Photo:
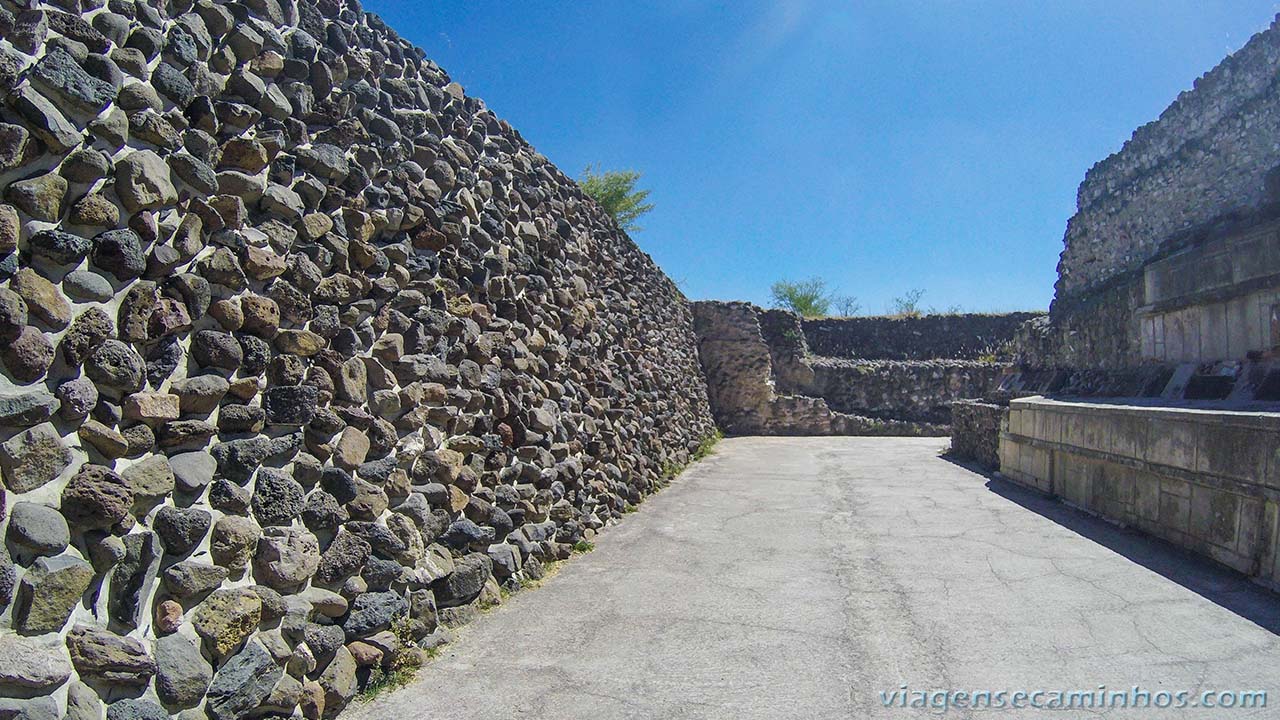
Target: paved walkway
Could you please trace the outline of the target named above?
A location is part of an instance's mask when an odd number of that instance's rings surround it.
[[[595,551],[572,561],[543,588],[519,595],[469,628],[409,686],[349,712],[355,718],[549,719],[676,718],[846,719],[936,717],[939,712],[882,707],[879,690],[913,689],[1127,689],[1136,684],[1149,691],[1268,690],[1268,710],[951,711],[946,718],[1235,718],[1280,716],[1280,600],[1239,578],[1160,543],[1124,531],[938,457],[946,439],[846,438],[741,438],[724,441],[714,454],[600,538]]]

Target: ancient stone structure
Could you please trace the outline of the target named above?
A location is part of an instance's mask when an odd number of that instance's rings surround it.
[[[950,455],[956,459],[972,462],[988,470],[997,470],[999,466],[998,446],[1000,433],[1007,414],[1007,405],[976,399],[954,401],[951,405],[952,418]]]
[[[1075,368],[1123,368],[1150,361],[1177,362],[1236,361],[1280,344],[1280,324],[1273,323],[1277,269],[1274,258],[1280,205],[1280,150],[1271,139],[1280,127],[1280,93],[1275,72],[1280,63],[1280,27],[1274,24],[1198,80],[1156,120],[1137,130],[1121,151],[1092,167],[1079,189],[1077,213],[1068,222],[1051,322],[1036,329],[1041,337],[1029,346],[1034,365]]]
[[[993,359],[1007,357],[1009,342],[1024,323],[1034,318],[1044,316],[1044,312],[1012,312],[1000,314],[933,314],[918,316],[880,316],[812,319],[804,320],[804,332],[810,351],[819,356],[872,360],[910,361],[925,360],[973,360],[986,357]]]
[[[1000,470],[1003,475],[1111,520],[1146,531],[1201,554],[1280,589],[1276,526],[1280,488],[1280,414],[1060,400],[1036,397],[1013,400],[1000,446]]]
[[[1001,383],[1005,395],[1014,397],[999,443],[1000,469],[1005,475],[1103,516],[1154,533],[1275,586],[1280,487],[1274,462],[1280,443],[1280,311],[1280,148],[1273,139],[1280,126],[1280,26],[1274,24],[1199,80],[1154,122],[1138,130],[1121,151],[1092,168],[1079,189],[1078,212],[1068,223],[1055,300],[1049,317],[1030,320],[1018,333],[1016,358],[1021,369]]]
[[[1278,179],[1272,172],[1280,163],[1280,148],[1271,140],[1280,129],[1280,100],[1275,69],[1280,63],[1280,29],[1274,24],[1200,78],[1154,121],[1138,129],[1124,147],[1089,170],[1077,193],[1077,213],[1068,223],[1057,288],[1059,302],[1089,292],[1120,276],[1140,270],[1149,260],[1200,240],[1200,230],[1235,216],[1249,215],[1277,200]]]
[[[695,326],[713,412],[724,431],[741,434],[947,434],[953,400],[985,396],[1010,368],[1001,358],[1017,327],[1034,314],[1026,313],[1009,318],[981,315],[915,319],[863,318],[804,320],[782,310],[763,310],[748,303],[694,302]],[[811,351],[815,345],[844,356],[823,356]],[[936,353],[946,353],[946,359],[928,357]],[[882,359],[906,355],[912,359]]]
[[[371,674],[406,664],[445,626],[457,624],[617,518],[714,431],[697,357],[689,305],[671,282],[571,180],[356,0],[56,0],[0,3],[0,470],[0,716],[35,718],[236,718],[252,714],[334,718]]]

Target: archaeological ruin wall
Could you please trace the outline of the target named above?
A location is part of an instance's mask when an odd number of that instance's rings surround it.
[[[734,433],[808,434],[861,434],[947,435],[953,400],[985,397],[1008,371],[1007,350],[1015,332],[1034,312],[1010,316],[974,315],[913,318],[834,318],[804,321],[788,311],[761,309],[747,303],[698,302],[694,304],[695,326],[713,409],[722,428]]]
[[[1280,131],[1280,95],[1276,70],[1280,63],[1280,29],[1274,24],[1202,76],[1155,120],[1136,130],[1120,151],[1092,166],[1077,192],[1077,213],[1069,220],[1057,286],[1059,301],[1078,296],[1124,274],[1140,270],[1148,260],[1199,240],[1194,230],[1267,209],[1276,202],[1277,176],[1272,172],[1280,163],[1280,149],[1272,140]]]
[[[0,716],[34,718],[234,718],[267,715],[333,718],[371,677],[410,665],[428,644],[606,527],[682,465],[714,428],[696,350],[690,306],[674,285],[574,183],[429,59],[353,0],[138,1],[126,0],[3,1],[0,10],[0,533]]]
[[[1010,341],[1021,326],[1030,319],[1043,316],[1044,312],[1012,312],[1008,313],[968,313],[808,319],[803,321],[803,330],[810,351],[818,356],[854,359],[899,361],[1000,359],[1008,356]]]
[[[1139,129],[1121,151],[1094,166],[1079,188],[1077,213],[1068,223],[1053,306],[1049,317],[1034,319],[1019,329],[1015,356],[1019,369],[1001,383],[1002,396],[1013,399],[999,429],[999,469],[1005,476],[1104,517],[1169,540],[1273,586],[1278,586],[1277,540],[1280,536],[1280,487],[1275,460],[1280,449],[1280,171],[1280,80],[1280,26],[1274,23],[1185,91],[1157,120]],[[974,446],[968,436],[992,425],[990,408],[957,408],[968,424],[955,445]]]
[[[1077,193],[1077,212],[1068,222],[1052,311],[1053,323],[1042,326],[1033,363],[1064,368],[1122,369],[1148,363],[1236,361],[1267,352],[1280,343],[1280,324],[1272,323],[1280,277],[1274,258],[1280,243],[1280,148],[1272,140],[1280,130],[1280,28],[1275,23],[1200,78],[1154,121],[1138,129],[1120,151],[1091,167]]]
[[[809,319],[803,321],[803,334],[809,349],[813,378],[805,392],[825,399],[833,409],[848,413],[943,426],[951,422],[951,403],[957,400],[986,397],[1010,369],[1011,341],[1023,323],[1044,313],[1018,312],[1003,314],[950,314]]]

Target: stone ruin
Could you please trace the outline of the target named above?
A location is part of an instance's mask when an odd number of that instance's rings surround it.
[[[567,176],[356,0],[0,0],[0,667],[0,717],[73,720],[283,716],[333,718],[380,673],[412,665],[424,650],[620,518],[681,468],[714,433],[953,435],[954,450],[1100,515],[1156,533],[1272,583],[1277,576],[1280,418],[1273,349],[1280,341],[1280,178],[1278,154],[1280,29],[1263,32],[1087,177],[1069,230],[1052,314],[807,320],[743,303],[692,303]]]
[[[337,715],[372,675],[407,664],[443,634],[603,529],[683,465],[714,428],[697,359],[689,305],[673,284],[566,175],[356,0],[59,0],[0,2],[0,465],[0,717],[94,719]]]
[[[1280,93],[1280,24],[1274,23],[1198,80],[1153,122],[1137,130],[1120,151],[1091,168],[1079,189],[1077,213],[1068,222],[1051,314],[1026,323],[1015,341],[1016,368],[990,397],[1005,403],[966,403],[955,408],[955,449],[1014,480],[1120,524],[1139,529],[1211,558],[1272,587],[1280,587],[1280,305]]]
[[[983,396],[993,391],[1012,368],[1009,352],[1016,331],[1037,313],[949,315],[804,319],[784,310],[765,310],[744,302],[695,301],[694,326],[713,413],[720,428],[735,434],[802,435],[948,435],[953,401]]]

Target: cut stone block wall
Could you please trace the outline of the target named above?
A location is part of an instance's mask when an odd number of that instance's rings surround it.
[[[1139,356],[1142,361],[1187,362],[1210,362],[1241,359],[1280,346],[1280,222],[1271,221],[1215,239],[1152,262],[1144,268],[1144,305],[1137,310],[1140,337]]]
[[[1006,477],[1116,522],[1137,528],[1215,560],[1272,587],[1280,587],[1277,520],[1280,515],[1280,414],[1222,410],[1057,401],[1034,396],[1010,403],[1007,430],[1000,435],[1000,470]]]
[[[356,0],[0,2],[0,477],[0,716],[86,718],[166,717],[336,716],[372,675],[413,662],[420,649],[513,587],[623,515],[713,431],[687,300],[580,187]]]
[[[1273,260],[1280,248],[1276,222],[1280,215],[1280,147],[1272,139],[1280,130],[1280,25],[1274,22],[1181,94],[1156,120],[1138,129],[1122,149],[1091,168],[1079,188],[1076,214],[1068,221],[1050,323],[1035,324],[1018,354],[1034,367],[1122,369],[1146,362],[1197,363],[1244,360],[1247,356],[1271,352],[1280,342],[1270,323],[1280,288],[1280,273]]]

